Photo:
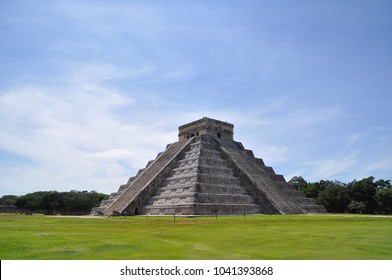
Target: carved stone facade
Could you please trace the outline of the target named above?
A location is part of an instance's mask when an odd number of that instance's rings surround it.
[[[195,136],[206,135],[211,135],[215,136],[219,138],[229,139],[233,140],[234,130],[233,131],[234,125],[229,123],[204,117],[204,118],[184,125],[179,127],[179,140],[185,140]]]
[[[140,170],[136,176],[130,178],[127,184],[120,186],[119,190],[97,208],[93,209],[92,214],[115,215],[136,215],[140,214],[155,215],[209,215],[256,214],[293,214],[325,212],[325,208],[317,204],[313,199],[307,198],[302,193],[286,182],[282,175],[277,175],[272,168],[265,165],[262,159],[255,157],[252,151],[245,149],[241,143],[233,140],[234,126],[229,123],[206,118],[201,119],[179,127],[179,141],[168,145],[165,151],[159,154],[155,160],[149,162],[145,168]]]

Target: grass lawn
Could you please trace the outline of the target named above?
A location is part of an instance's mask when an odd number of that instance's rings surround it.
[[[62,260],[80,259],[91,260],[100,259],[104,260],[133,259],[151,260],[156,259],[206,259],[262,259],[337,260],[352,259],[379,260],[383,259],[392,260],[392,216],[342,215],[270,215],[240,216],[185,218],[176,217],[176,221],[171,217],[147,217],[140,216],[130,217],[94,218],[63,217],[36,215],[31,216],[10,214],[0,214],[0,259],[5,260],[47,260],[51,259]]]

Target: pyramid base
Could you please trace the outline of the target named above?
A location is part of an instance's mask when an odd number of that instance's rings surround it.
[[[141,214],[148,215],[175,215],[194,216],[205,215],[232,215],[255,214],[259,214],[261,211],[259,205],[253,204],[207,204],[197,203],[195,204],[169,205],[159,206],[146,206],[143,210]]]

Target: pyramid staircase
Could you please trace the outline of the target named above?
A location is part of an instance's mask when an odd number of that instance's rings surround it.
[[[210,137],[203,135],[203,136],[195,138],[195,142],[190,145],[190,150],[185,153],[184,157],[179,161],[169,177],[165,179],[155,193],[149,200],[143,211],[144,214],[153,215],[170,215],[174,214],[183,215],[204,215],[227,214],[255,214],[261,212],[261,208],[240,184],[239,178],[235,176],[233,171],[222,157],[217,143]]]

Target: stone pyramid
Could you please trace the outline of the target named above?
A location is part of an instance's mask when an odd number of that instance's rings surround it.
[[[325,208],[319,205],[312,199],[306,198],[304,194],[286,182],[282,175],[277,175],[272,168],[265,165],[262,159],[256,158],[251,150],[245,149],[241,143],[233,140],[234,126],[229,123],[207,118],[204,118],[179,127],[179,141],[166,146],[166,150],[158,154],[155,160],[150,161],[145,168],[140,170],[136,176],[131,178],[106,200],[102,201],[101,205],[93,209],[91,214],[112,215],[185,215],[189,216],[198,215],[272,214],[287,214],[320,213],[326,212]]]

